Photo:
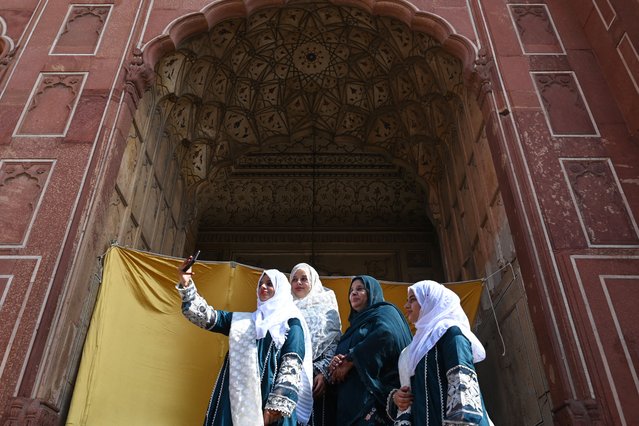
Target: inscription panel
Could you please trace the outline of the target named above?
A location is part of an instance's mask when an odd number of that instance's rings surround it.
[[[557,136],[600,136],[575,75],[571,72],[533,72],[531,74],[552,135]]]
[[[511,4],[509,9],[522,49],[525,54],[565,54],[563,46],[555,28],[554,23],[548,10],[545,5]]]
[[[51,174],[54,162],[50,161],[2,160],[0,164],[0,246],[19,246],[25,244],[34,221]]]
[[[14,136],[38,136],[48,137],[65,136],[78,102],[88,73],[41,73],[22,114]]]
[[[109,16],[112,8],[112,5],[71,5],[65,20],[60,30],[56,41],[51,51],[51,55],[93,55],[97,51]]]
[[[561,159],[562,168],[571,193],[572,198],[577,210],[582,227],[590,246],[616,246],[639,245],[639,231],[624,194],[611,163],[609,159]]]

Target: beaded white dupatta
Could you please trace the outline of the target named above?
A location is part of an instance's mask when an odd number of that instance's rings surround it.
[[[231,414],[234,425],[243,426],[253,426],[261,422],[263,417],[262,408],[262,400],[256,340],[256,331],[252,313],[234,312],[229,335],[229,393],[231,408]]]

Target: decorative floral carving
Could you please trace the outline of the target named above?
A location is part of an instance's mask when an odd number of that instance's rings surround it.
[[[35,181],[39,189],[42,189],[43,185],[47,178],[51,167],[50,163],[42,164],[44,163],[18,162],[6,162],[4,167],[0,171],[0,188],[20,175],[24,175]]]
[[[492,92],[491,74],[494,67],[494,60],[485,47],[479,50],[477,58],[474,64],[474,69],[476,73],[477,79],[475,84],[481,97],[485,96],[488,93]]]
[[[516,26],[522,37],[525,36],[527,30],[527,26],[521,22],[528,16],[532,16],[535,20],[543,23],[543,27],[546,32],[554,38],[555,36],[551,23],[547,15],[546,10],[543,6],[537,5],[512,5],[511,9],[513,13]]]
[[[96,16],[103,25],[109,13],[109,8],[104,6],[74,6],[71,11],[70,15],[65,28],[65,32],[68,31],[68,24],[78,19],[87,15]]]
[[[31,111],[38,107],[39,98],[48,90],[55,87],[63,87],[68,88],[72,96],[65,106],[69,111],[72,109],[84,77],[76,74],[66,75],[68,74],[46,74],[42,80],[40,86],[35,94],[27,111]]]
[[[639,236],[631,218],[631,213],[624,202],[621,190],[615,179],[612,171],[608,162],[600,160],[585,161],[581,160],[564,160],[565,169],[576,204],[584,223],[586,233],[590,241],[594,244],[638,244]]]
[[[554,134],[564,134],[593,135],[597,133],[593,122],[587,110],[586,104],[579,90],[573,74],[557,72],[559,73],[539,73],[535,74],[535,82],[539,91],[543,106],[547,112],[551,127]]]

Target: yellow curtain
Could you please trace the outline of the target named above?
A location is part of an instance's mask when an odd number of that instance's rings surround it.
[[[113,246],[106,256],[102,283],[84,347],[81,363],[67,420],[67,425],[130,425],[201,425],[214,383],[228,346],[226,336],[205,331],[189,323],[181,314],[179,297],[175,288],[176,270],[181,260]],[[233,311],[254,311],[256,306],[256,284],[263,270],[228,262],[198,262],[194,267],[194,279],[201,294],[217,309]],[[463,306],[472,323],[478,309],[482,286],[481,280],[448,286],[461,297]],[[349,305],[347,295],[350,278],[326,278],[321,282],[336,292],[344,329],[348,326]],[[382,283],[385,299],[401,308],[406,298],[406,285],[399,283]]]

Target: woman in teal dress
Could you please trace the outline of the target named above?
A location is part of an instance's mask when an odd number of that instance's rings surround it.
[[[180,282],[177,287],[182,299],[182,314],[195,325],[210,331],[229,335],[229,350],[215,384],[204,422],[205,426],[256,425],[282,425],[291,426],[308,423],[313,403],[311,391],[312,371],[312,354],[310,334],[303,316],[293,302],[290,285],[285,275],[277,270],[266,270],[260,278],[257,291],[257,309],[254,313],[230,312],[214,309],[199,295],[190,274],[180,272]]]
[[[415,324],[416,333],[411,344],[403,350],[398,363],[401,384],[401,388],[393,390],[388,396],[388,414],[395,419],[395,426],[470,425],[491,425],[484,406],[474,365],[485,358],[485,349],[470,329],[469,322],[461,306],[459,297],[453,292],[435,281],[421,281],[408,288],[408,298],[405,307],[409,321]]]
[[[392,424],[385,411],[387,396],[392,389],[399,386],[399,379],[397,369],[397,361],[400,353],[410,342],[411,336],[408,324],[398,308],[392,304],[384,301],[382,289],[378,281],[372,277],[364,275],[353,277],[349,292],[349,301],[351,308],[349,319],[350,325],[340,340],[329,370],[332,382],[335,383],[336,402],[334,424],[342,426],[353,425],[375,425]]]

